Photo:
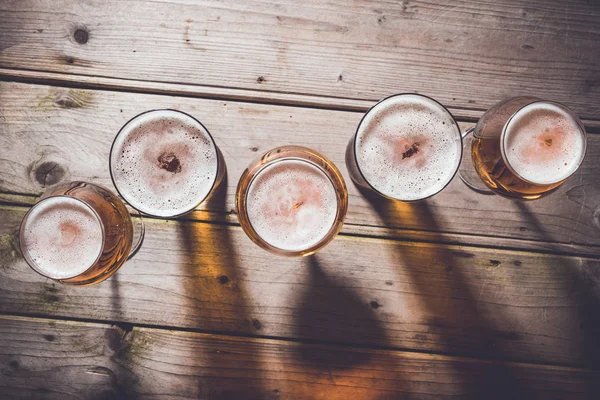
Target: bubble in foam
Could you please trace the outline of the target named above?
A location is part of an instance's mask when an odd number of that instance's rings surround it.
[[[161,110],[144,113],[134,118],[123,127],[115,139],[111,153],[111,172],[115,185],[121,194],[131,205],[139,210],[152,215],[170,217],[188,212],[202,202],[209,194],[217,178],[218,160],[216,147],[207,130],[197,121],[187,114],[173,110]]]
[[[39,272],[46,276],[56,279],[65,279],[79,275],[92,267],[102,252],[103,240],[103,229],[99,218],[91,208],[81,201],[69,197],[59,196],[45,199],[36,204],[27,215],[23,222],[21,229],[22,248],[33,262]]]
[[[560,182],[576,171],[582,161],[585,154],[586,145],[585,132],[568,110],[555,103],[540,101],[528,105],[519,110],[508,123],[502,135],[502,153],[505,160],[510,169],[522,178],[531,183],[542,185]]]
[[[453,177],[459,165],[462,152],[462,144],[460,132],[453,118],[445,108],[432,99],[420,95],[405,94],[390,97],[377,104],[364,116],[357,131],[355,152],[358,166],[364,177],[374,189],[391,198],[409,201],[428,197],[438,192],[446,186]]]
[[[335,188],[327,175],[317,166],[304,160],[284,159],[267,166],[256,175],[250,184],[246,199],[247,212],[250,223],[255,231],[264,241],[277,248],[287,251],[300,251],[308,249],[319,242],[328,234],[335,222],[338,204]]]

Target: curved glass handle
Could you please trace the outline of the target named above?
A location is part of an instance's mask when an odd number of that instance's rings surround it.
[[[141,213],[137,212],[137,216],[131,216],[133,227],[133,242],[136,244],[133,244],[129,255],[126,260],[130,260],[139,250],[144,240],[145,234],[145,224]],[[137,225],[135,219],[138,219]]]
[[[472,149],[473,134],[475,127],[471,127],[462,133],[463,145],[463,155],[459,169],[458,174],[463,183],[471,189],[479,193],[493,196],[494,192],[488,188],[479,176],[473,165],[471,155]]]
[[[466,131],[462,132],[462,139],[465,140],[466,140],[469,135],[472,135],[475,128],[475,126],[468,128]]]
[[[145,224],[141,212],[130,206],[120,194],[117,194],[118,197],[123,203],[126,207],[132,220],[133,230],[133,242],[132,247],[128,256],[127,261],[134,257],[141,247],[145,237]],[[137,218],[137,225],[135,219]]]

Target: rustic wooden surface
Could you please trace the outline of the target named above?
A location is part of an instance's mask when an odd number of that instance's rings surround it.
[[[255,399],[306,398],[329,400],[367,397],[378,399],[409,398],[432,399],[465,397],[512,398],[516,395],[534,399],[577,399],[592,395],[597,388],[600,372],[571,368],[517,363],[499,362],[407,352],[342,348],[338,346],[296,343],[277,340],[253,339],[135,327],[126,329],[106,324],[71,322],[0,316],[0,362],[3,367],[0,398],[41,398],[48,399],[87,398],[92,390],[96,399],[212,398]],[[50,389],[46,385],[49,378],[55,383]]]
[[[95,1],[5,0],[0,3],[0,185],[0,398],[85,399],[134,398],[272,399],[401,398],[599,398],[600,344],[600,89],[600,6],[594,1],[440,1],[235,1]],[[410,91],[431,95],[448,106],[464,130],[489,106],[507,96],[527,94],[564,102],[581,115],[589,131],[588,152],[582,168],[557,192],[536,202],[520,202],[470,192],[457,177],[442,193],[419,204],[392,203],[361,192],[349,181],[344,164],[344,149],[364,111],[384,95]],[[21,218],[49,184],[78,178],[111,187],[107,162],[111,141],[121,125],[138,113],[153,108],[176,108],[198,117],[213,134],[227,161],[228,179],[219,192],[195,212],[174,221],[147,219],[147,236],[141,251],[107,282],[90,288],[65,287],[32,273],[19,253],[16,236]],[[351,205],[341,236],[314,257],[284,260],[254,246],[238,226],[232,196],[242,169],[261,152],[282,144],[304,144],[323,152],[339,166],[347,180]]]
[[[31,314],[113,321],[285,338],[320,340],[389,348],[409,348],[424,351],[536,362],[594,366],[600,361],[598,307],[600,303],[599,279],[600,261],[588,258],[537,254],[525,252],[341,236],[314,257],[290,260],[269,254],[256,246],[246,237],[241,228],[196,222],[149,220],[144,247],[109,283],[83,289],[55,284],[32,273],[16,248],[15,234],[26,208],[0,206],[0,233],[5,250],[5,267],[0,270],[0,313]]]
[[[0,104],[3,121],[0,138],[3,154],[0,160],[0,192],[40,195],[47,185],[62,180],[80,179],[111,186],[107,160],[114,135],[125,122],[144,110],[169,107],[188,112],[200,119],[214,135],[217,143],[225,156],[228,174],[227,194],[222,201],[209,202],[201,208],[206,211],[191,215],[197,219],[236,222],[233,194],[239,178],[246,167],[258,154],[278,145],[293,144],[310,145],[330,158],[339,166],[348,184],[350,205],[344,232],[380,236],[399,236],[405,239],[458,242],[519,248],[536,248],[548,251],[559,250],[581,253],[600,254],[600,163],[600,135],[590,135],[588,155],[579,171],[554,195],[532,203],[520,203],[497,196],[483,196],[466,189],[460,180],[456,179],[440,194],[418,205],[398,204],[362,194],[350,180],[344,165],[345,145],[355,130],[362,113],[297,107],[256,104],[105,91],[72,89],[19,83],[0,83]]]
[[[434,96],[449,106],[466,109],[485,109],[504,97],[520,94],[536,95],[565,102],[586,118],[598,119],[600,86],[598,79],[600,72],[600,10],[596,1],[518,0],[490,2],[433,0],[374,1],[314,0],[299,2],[293,0],[224,2],[217,0],[205,0],[198,4],[188,1],[140,1],[96,0],[83,3],[64,0],[4,0],[0,6],[4,19],[1,29],[0,62],[4,67],[70,74],[204,86],[323,96],[333,103],[338,98],[374,101],[398,91],[416,91]],[[86,32],[76,38],[77,29]]]

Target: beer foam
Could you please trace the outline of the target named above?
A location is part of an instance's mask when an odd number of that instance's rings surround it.
[[[391,97],[382,101],[369,110],[358,127],[355,143],[355,149],[357,164],[364,177],[373,188],[384,195],[395,199],[408,201],[426,198],[440,191],[450,182],[459,166],[462,153],[462,142],[460,132],[453,118],[447,110],[434,100],[418,95],[406,94]]]
[[[45,199],[36,204],[27,215],[21,228],[21,247],[35,265],[37,270],[45,276],[56,279],[65,279],[79,275],[92,267],[102,252],[103,242],[103,228],[98,216],[91,208],[84,203],[71,197],[58,196]]]
[[[144,113],[134,118],[124,126],[115,139],[111,153],[111,173],[115,185],[124,199],[137,209],[148,214],[165,217],[175,216],[192,210],[208,196],[216,180],[218,164],[217,149],[207,130],[197,121],[189,115],[173,110],[160,110]]]
[[[338,204],[335,187],[327,175],[318,167],[310,162],[294,159],[283,159],[263,168],[254,178],[250,184],[246,199],[247,212],[250,223],[257,234],[266,242],[272,246],[285,251],[298,251],[307,250],[324,238],[328,234],[335,222]]]
[[[523,179],[531,183],[540,185],[556,183],[566,179],[577,170],[585,154],[586,144],[585,133],[580,125],[567,111],[557,104],[546,102],[537,102],[528,105],[517,111],[508,123],[502,135],[503,155],[509,168]]]

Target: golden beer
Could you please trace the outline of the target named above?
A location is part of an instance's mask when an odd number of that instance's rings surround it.
[[[164,109],[148,111],[138,115],[124,125],[114,139],[109,160],[110,174],[117,191],[130,206],[146,214],[158,217],[171,218],[190,212],[206,200],[211,193],[218,187],[225,174],[225,165],[222,155],[209,131],[197,120],[188,114],[175,110]]]
[[[242,175],[238,184],[236,195],[236,205],[241,226],[250,239],[263,248],[276,254],[288,256],[304,256],[312,254],[321,249],[339,233],[346,215],[348,200],[347,190],[341,173],[333,163],[320,154],[308,148],[297,146],[283,146],[269,151],[247,168]]]
[[[576,115],[563,105],[530,97],[518,97],[502,102],[487,111],[474,129],[471,150],[473,165],[482,181],[494,192],[504,196],[528,200],[537,199],[557,188],[578,169],[585,155],[586,147],[585,129]]]
[[[44,276],[66,284],[79,285],[89,285],[101,282],[113,275],[127,259],[132,248],[133,234],[133,224],[126,207],[120,199],[103,186],[82,182],[72,182],[60,184],[50,187],[24,217],[20,230],[20,246],[25,259],[34,270]]]
[[[416,201],[425,199],[438,193],[450,183],[459,167],[462,156],[462,138],[458,125],[448,110],[434,99],[419,94],[398,94],[382,100],[365,113],[346,149],[346,163],[350,177],[357,185],[375,192],[389,199],[404,201]]]

